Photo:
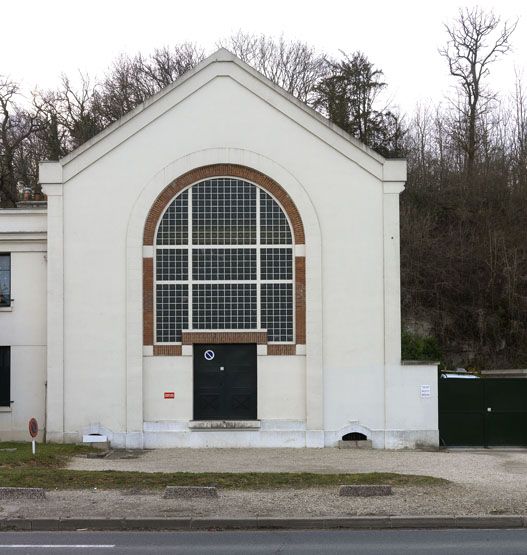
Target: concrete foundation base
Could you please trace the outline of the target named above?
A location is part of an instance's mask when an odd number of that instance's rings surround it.
[[[242,427],[238,429],[228,428],[193,427],[190,421],[170,421],[144,422],[143,432],[114,432],[101,426],[91,426],[88,433],[98,433],[106,435],[113,448],[137,449],[182,448],[306,448],[340,447],[352,442],[343,442],[342,437],[349,432],[358,431],[366,436],[367,440],[356,443],[376,449],[437,449],[439,444],[439,430],[372,430],[354,423],[335,431],[306,430],[304,422],[300,421],[272,420],[260,420],[258,429],[253,424],[252,428]],[[82,439],[82,433],[70,432],[61,435],[55,434],[50,442],[79,443]]]

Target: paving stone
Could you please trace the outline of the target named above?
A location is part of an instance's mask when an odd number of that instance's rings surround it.
[[[339,496],[360,497],[385,496],[392,495],[392,487],[388,485],[341,485],[339,491]]]
[[[206,529],[256,529],[258,526],[258,518],[220,518],[222,517],[214,518],[206,517],[204,518],[192,518],[191,525],[191,529],[197,529],[201,530]]]
[[[59,530],[60,519],[56,518],[55,519],[43,518],[32,518],[31,521],[31,531],[42,531]]]
[[[190,530],[192,517],[183,517],[181,518],[128,518],[123,520],[124,529],[129,530]]]
[[[511,515],[496,515],[488,516],[485,515],[481,516],[458,516],[455,520],[455,526],[462,528],[518,528],[523,527],[523,520],[521,516]]]
[[[27,519],[12,519],[9,518],[5,519],[0,519],[0,530],[4,531],[8,531],[13,530],[13,531],[24,530],[31,530],[31,520]]]
[[[218,498],[217,487],[184,486],[167,486],[163,494],[163,498],[168,499],[172,499],[181,498],[185,499],[196,498]]]
[[[414,516],[412,515],[408,516],[402,515],[404,516],[393,516],[389,517],[391,528],[413,529],[424,528],[424,529],[449,528],[456,528],[456,517],[447,515],[423,516]]]
[[[20,500],[25,499],[32,500],[40,500],[45,499],[45,490],[42,488],[4,487],[0,487],[0,499],[5,500]]]
[[[121,530],[125,528],[124,519],[102,518],[70,518],[66,519],[60,519],[59,524],[59,530],[64,531],[87,530]]]
[[[390,517],[384,516],[351,516],[347,517],[324,517],[324,527],[330,529],[384,529],[390,527]]]

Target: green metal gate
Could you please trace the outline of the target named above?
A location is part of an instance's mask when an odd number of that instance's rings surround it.
[[[527,446],[527,379],[501,378],[463,379],[452,377],[439,377],[439,428],[441,445],[450,446]]]

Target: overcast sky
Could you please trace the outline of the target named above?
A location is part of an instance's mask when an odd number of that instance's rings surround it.
[[[210,52],[214,50],[216,41],[239,30],[303,40],[330,54],[337,54],[340,49],[350,52],[361,49],[384,72],[391,99],[405,111],[412,111],[417,101],[440,101],[447,93],[452,82],[448,75],[445,62],[436,51],[446,40],[443,24],[456,16],[459,7],[475,4],[453,0],[379,0],[372,2],[349,0],[211,0],[180,1],[171,0],[4,0],[0,15],[0,73],[23,82],[26,89],[55,87],[61,73],[74,74],[79,70],[100,76],[119,53],[147,53],[157,47],[189,40],[202,45]],[[521,18],[513,38],[514,52],[493,67],[492,83],[495,89],[505,93],[512,90],[515,69],[523,70],[527,82],[527,0],[482,0],[476,4],[487,10],[493,10],[505,20]]]

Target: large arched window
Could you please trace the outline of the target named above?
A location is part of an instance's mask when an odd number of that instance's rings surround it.
[[[201,181],[182,191],[168,204],[158,224],[155,241],[155,338],[157,344],[176,344],[181,342],[182,330],[244,330],[267,329],[269,343],[294,343],[294,265],[293,238],[289,221],[282,208],[270,194],[254,184],[241,179],[229,177],[216,177]]]

